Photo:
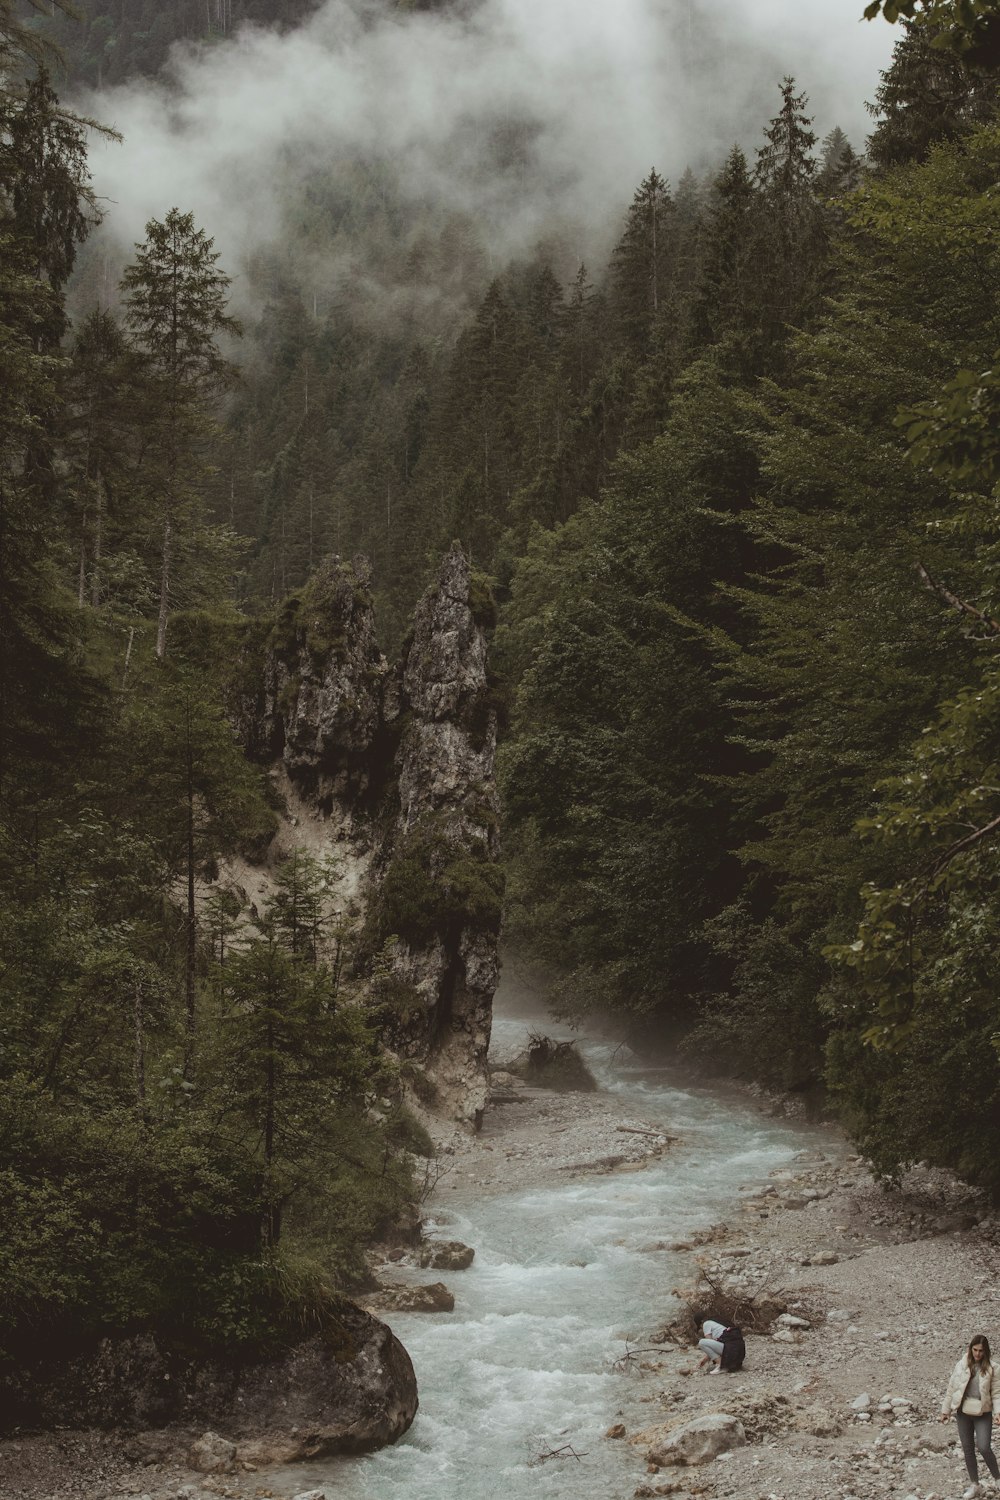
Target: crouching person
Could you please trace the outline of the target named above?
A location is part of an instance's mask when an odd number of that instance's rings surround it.
[[[735,1325],[724,1325],[712,1320],[706,1320],[703,1326],[703,1335],[698,1346],[702,1353],[698,1368],[708,1366],[707,1373],[713,1375],[723,1370],[735,1372],[742,1368],[746,1352],[742,1331]]]

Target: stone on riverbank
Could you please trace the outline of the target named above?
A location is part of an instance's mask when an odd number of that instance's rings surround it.
[[[235,1463],[237,1448],[235,1443],[213,1432],[208,1431],[191,1446],[188,1457],[189,1466],[196,1472],[207,1474],[219,1474],[231,1472],[235,1467]]]
[[[712,1462],[719,1454],[747,1445],[747,1438],[742,1424],[737,1418],[725,1413],[713,1413],[696,1419],[673,1431],[652,1445],[646,1454],[648,1462],[664,1467],[674,1465],[696,1466]]]

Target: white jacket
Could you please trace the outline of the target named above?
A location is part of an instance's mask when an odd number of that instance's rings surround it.
[[[967,1354],[963,1354],[954,1367],[942,1402],[941,1415],[954,1415],[958,1410],[966,1387],[972,1375]],[[993,1394],[992,1390],[994,1367],[990,1364],[979,1371],[980,1387],[980,1396],[983,1413],[991,1412],[993,1404]]]

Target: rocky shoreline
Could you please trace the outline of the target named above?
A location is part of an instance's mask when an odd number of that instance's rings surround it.
[[[767,1190],[748,1195],[737,1220],[713,1231],[707,1244],[692,1250],[692,1285],[680,1295],[700,1313],[711,1305],[712,1287],[727,1297],[764,1303],[763,1329],[747,1332],[747,1361],[741,1372],[708,1380],[698,1373],[682,1325],[652,1331],[665,1347],[643,1372],[651,1423],[642,1431],[626,1434],[649,1469],[635,1495],[740,1496],[748,1500],[942,1500],[962,1493],[967,1484],[953,1423],[939,1424],[940,1399],[955,1360],[975,1331],[994,1331],[1000,1307],[997,1279],[1000,1226],[978,1196],[942,1172],[917,1167],[894,1192],[880,1186],[831,1129],[831,1151],[802,1153],[790,1170],[774,1173]],[[734,1417],[746,1438],[693,1467],[677,1462],[677,1436],[688,1423],[716,1413]]]
[[[749,1192],[728,1220],[691,1238],[647,1247],[689,1257],[688,1284],[651,1315],[638,1353],[624,1359],[622,1417],[604,1439],[629,1443],[635,1454],[635,1495],[780,1500],[947,1500],[962,1493],[966,1483],[952,1428],[936,1421],[941,1393],[957,1354],[974,1331],[994,1332],[1000,1309],[1000,1223],[978,1196],[942,1172],[916,1168],[895,1192],[880,1187],[834,1128],[810,1129],[811,1148]],[[669,1121],[625,1115],[613,1094],[549,1093],[494,1076],[494,1091],[506,1101],[489,1109],[480,1135],[452,1132],[441,1142],[429,1212],[511,1187],[587,1173],[637,1171],[673,1147]],[[216,1474],[192,1468],[194,1446],[205,1434],[175,1428],[130,1436],[68,1430],[19,1438],[0,1444],[0,1500],[272,1500],[266,1466],[237,1449]],[[697,1374],[689,1340],[694,1318],[719,1296],[757,1307],[763,1326],[747,1331],[748,1357],[742,1372],[708,1380]],[[399,1251],[377,1268],[382,1288],[369,1305],[387,1305]],[[682,1437],[692,1427],[731,1435],[701,1443]],[[331,1490],[299,1490],[296,1500],[330,1500]],[[452,1275],[428,1258],[430,1283]]]

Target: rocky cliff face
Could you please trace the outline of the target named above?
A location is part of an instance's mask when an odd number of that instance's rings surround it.
[[[377,647],[367,563],[328,560],[299,597],[288,603],[269,642],[251,739],[274,763],[308,813],[313,851],[319,838],[338,858],[356,903],[355,963],[388,1042],[405,1061],[404,1073],[426,1107],[475,1124],[484,1105],[492,997],[498,980],[497,950],[502,889],[498,860],[498,808],[494,776],[497,718],[486,654],[493,607],[456,543],[442,562],[437,580],[417,607],[412,635],[402,661],[391,667]],[[277,848],[296,841],[286,828]]]

